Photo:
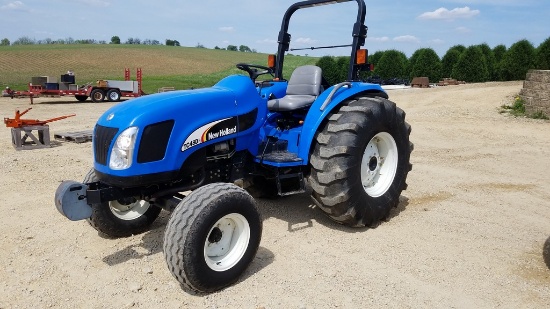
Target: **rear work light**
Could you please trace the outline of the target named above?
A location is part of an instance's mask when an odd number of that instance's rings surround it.
[[[273,69],[274,67],[275,69],[276,63],[276,55],[268,55],[268,67]]]
[[[368,54],[368,50],[364,49],[358,49],[356,53],[356,64],[362,65],[367,64]]]

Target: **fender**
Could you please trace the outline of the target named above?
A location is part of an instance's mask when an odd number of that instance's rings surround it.
[[[308,164],[310,152],[317,131],[328,115],[338,106],[343,102],[351,98],[361,96],[380,96],[388,99],[387,93],[382,89],[380,85],[360,82],[350,82],[350,86],[345,86],[336,90],[329,102],[325,102],[337,85],[331,87],[325,90],[313,103],[305,119],[299,144],[298,156],[303,159],[304,165]]]

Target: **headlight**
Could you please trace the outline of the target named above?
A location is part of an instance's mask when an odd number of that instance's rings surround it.
[[[109,167],[114,170],[121,170],[129,168],[132,164],[132,160],[138,129],[137,127],[130,127],[121,133],[116,140],[110,155]]]

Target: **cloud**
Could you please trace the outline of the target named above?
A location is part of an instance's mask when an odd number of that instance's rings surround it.
[[[382,37],[369,37],[366,39],[372,41],[377,42],[386,42],[390,41],[390,38],[386,36]]]
[[[457,3],[464,4],[488,5],[507,6],[529,6],[537,4],[541,0],[525,0],[521,1],[515,0],[447,0],[447,2]]]
[[[15,1],[4,5],[0,6],[0,10],[23,10],[25,9],[25,5],[20,1]]]
[[[271,39],[264,39],[262,40],[257,40],[256,43],[261,44],[277,44],[277,40]]]
[[[89,6],[100,7],[106,7],[110,6],[110,2],[101,0],[77,0],[75,1]]]
[[[292,41],[296,44],[306,45],[309,44],[313,44],[317,42],[318,41],[310,38],[296,38],[298,39]]]
[[[440,8],[432,12],[426,12],[417,17],[418,19],[429,20],[451,20],[467,18],[471,18],[480,14],[480,10],[472,10],[468,6],[461,8],[455,8],[451,10],[444,8]]]
[[[218,28],[220,31],[225,32],[234,32],[235,30],[235,28],[231,26],[226,26]]]
[[[472,30],[466,27],[460,26],[462,27],[459,27],[455,28],[455,31],[462,34],[470,33],[471,31]]]
[[[441,39],[435,39],[431,40],[428,42],[436,45],[440,45],[445,43],[445,41]]]
[[[394,36],[393,41],[397,42],[410,43],[420,43],[420,40],[414,36],[410,35],[403,35],[405,36],[401,36],[395,37]]]

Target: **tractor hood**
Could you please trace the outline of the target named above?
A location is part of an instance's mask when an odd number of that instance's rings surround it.
[[[133,126],[141,128],[151,124],[168,120],[175,120],[177,127],[179,122],[184,122],[186,127],[196,127],[212,121],[249,112],[258,106],[260,98],[251,80],[244,76],[236,75],[225,78],[210,88],[191,90],[174,91],[144,96],[115,105],[104,113],[98,120],[99,125],[123,129]]]
[[[94,135],[95,170],[98,175],[109,175],[113,177],[125,177],[148,174],[178,171],[187,157],[197,150],[210,144],[231,138],[235,138],[259,129],[267,114],[266,102],[260,96],[254,84],[248,76],[234,75],[225,78],[210,88],[168,92],[144,96],[114,106],[105,112],[98,120]],[[115,141],[120,134],[130,127],[135,127],[135,149],[133,163],[129,168],[117,170],[109,169],[109,161]],[[123,182],[130,182],[126,178]],[[140,179],[136,183],[142,183]]]

